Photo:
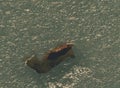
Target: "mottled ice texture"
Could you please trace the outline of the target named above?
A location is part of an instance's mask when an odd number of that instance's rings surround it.
[[[120,86],[120,0],[0,0],[0,88],[119,88]],[[42,57],[43,53],[49,49],[54,47],[66,41],[73,41],[75,44],[74,51],[76,55],[76,58],[65,61],[55,68],[48,73],[39,75],[34,71],[28,67],[24,65],[24,59],[22,58],[35,54],[40,58]]]

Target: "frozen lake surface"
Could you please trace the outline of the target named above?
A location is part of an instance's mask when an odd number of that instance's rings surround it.
[[[0,88],[119,88],[120,86],[120,0],[58,0],[41,0],[0,0],[0,19],[1,17],[0,24]],[[67,41],[72,41],[76,44],[73,48],[76,57],[72,59],[70,58],[53,69],[49,72],[45,74],[39,74],[24,64],[24,58],[33,54],[37,55],[40,59],[42,57],[43,53],[61,43],[65,42]]]

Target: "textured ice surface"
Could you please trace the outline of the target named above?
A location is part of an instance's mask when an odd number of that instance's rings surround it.
[[[120,14],[120,0],[58,0],[0,0],[0,88],[119,88],[120,86]],[[38,74],[34,71],[28,67],[24,65],[24,61],[23,58],[30,55],[35,54],[40,58],[41,58],[44,52],[53,47],[63,42],[65,42],[68,40],[72,40],[75,44],[74,51],[77,58],[68,60],[62,63],[47,74]]]

